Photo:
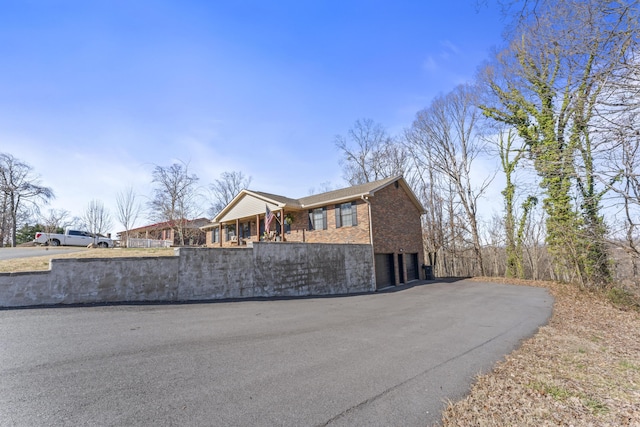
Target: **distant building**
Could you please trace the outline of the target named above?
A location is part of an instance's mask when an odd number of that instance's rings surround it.
[[[128,236],[129,239],[143,239],[148,240],[161,241],[165,243],[163,246],[182,246],[182,241],[179,230],[181,230],[184,237],[184,246],[197,246],[204,245],[206,241],[206,233],[200,227],[211,222],[206,218],[200,218],[192,220],[178,220],[161,222],[132,229],[127,232],[123,231],[118,233],[118,238],[121,242]]]

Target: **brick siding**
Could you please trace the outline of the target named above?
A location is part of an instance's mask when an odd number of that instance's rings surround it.
[[[397,285],[399,281],[401,268],[403,272],[402,277],[407,278],[406,264],[408,260],[403,255],[403,265],[398,265],[398,254],[418,254],[419,278],[423,274],[420,267],[424,261],[424,254],[421,223],[421,213],[400,184],[397,188],[393,183],[375,193],[375,197],[371,198],[371,211],[373,226],[373,241],[374,253],[381,253],[394,254],[394,274]]]
[[[421,213],[403,187],[395,182],[379,190],[369,199],[371,204],[371,220],[373,224],[373,249],[375,254],[393,254],[395,284],[399,283],[400,277],[407,278],[407,255],[417,253],[419,278],[424,276],[420,267],[424,262],[424,254],[421,223]],[[295,212],[284,212],[285,215],[290,215],[293,219],[289,232],[281,236],[285,241],[292,242],[353,244],[370,244],[369,206],[363,199],[357,199],[355,205],[357,212],[357,225],[353,226],[336,228],[335,204],[326,205],[327,230],[309,230],[309,210]],[[211,243],[211,230],[207,234],[207,242],[208,246],[239,247],[238,242],[226,241],[224,227],[220,234],[221,243]],[[258,241],[255,219],[251,219],[251,240]],[[401,262],[401,266],[398,257],[402,253]],[[260,221],[264,220],[262,215]]]
[[[357,222],[357,226],[344,226],[336,229],[335,205],[330,205],[326,207],[327,217],[327,230],[309,230],[309,212],[307,211],[292,213],[293,221],[291,225],[291,233],[285,234],[286,241],[293,241],[302,242],[304,236],[304,241],[308,243],[313,243],[370,244],[369,223],[368,207],[363,201],[359,200],[355,204]]]

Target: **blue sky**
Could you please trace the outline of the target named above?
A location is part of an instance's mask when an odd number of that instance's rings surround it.
[[[417,111],[427,106],[433,97],[473,78],[478,66],[500,42],[503,23],[496,5],[477,6],[477,0],[441,2],[401,1],[75,1],[3,0],[0,7],[0,152],[10,153],[32,165],[45,185],[52,187],[57,197],[49,207],[66,209],[79,217],[91,199],[101,200],[115,214],[115,194],[130,185],[142,196],[150,196],[153,165],[168,165],[177,160],[187,161],[204,188],[224,171],[241,171],[252,178],[252,189],[296,197],[307,195],[310,189],[329,181],[333,186],[344,185],[334,135],[344,134],[358,118],[371,118],[395,134],[410,125]],[[121,229],[114,217],[114,232]]]

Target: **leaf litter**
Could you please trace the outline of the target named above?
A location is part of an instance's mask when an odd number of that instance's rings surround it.
[[[478,280],[488,280],[511,284],[544,287],[555,297],[553,313],[548,324],[540,328],[538,333],[496,365],[490,373],[479,375],[466,398],[457,402],[450,402],[442,415],[442,425],[448,426],[640,426],[640,311],[614,305],[603,292],[585,291],[574,285],[548,282],[521,281],[512,279],[483,278]]]

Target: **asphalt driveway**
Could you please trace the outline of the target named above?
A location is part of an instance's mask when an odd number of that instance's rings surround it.
[[[438,422],[446,399],[456,400],[466,393],[475,375],[487,370],[545,323],[551,314],[553,300],[545,289],[463,281],[420,285],[393,292],[343,297],[177,305],[84,307],[11,310],[0,310],[0,425],[43,425],[318,426],[423,426]]]

